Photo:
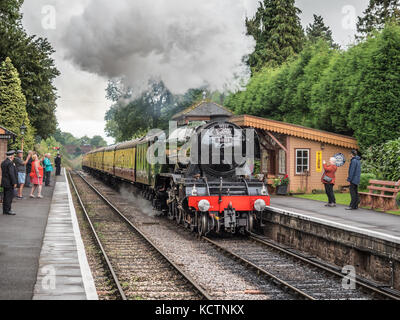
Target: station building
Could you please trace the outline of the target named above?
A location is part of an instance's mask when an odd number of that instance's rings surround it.
[[[249,115],[243,115],[235,116],[228,108],[205,100],[173,116],[172,120],[177,121],[179,126],[185,125],[193,121],[208,121],[227,120],[241,127],[255,129],[260,139],[260,169],[270,187],[274,184],[274,180],[288,175],[290,180],[288,191],[292,193],[310,193],[315,190],[324,190],[321,180],[323,173],[323,160],[327,161],[336,154],[343,154],[346,161],[344,166],[338,168],[336,175],[336,182],[335,189],[339,190],[348,185],[347,178],[350,160],[351,149],[358,149],[357,141],[352,137],[337,134],[287,123]]]
[[[358,149],[357,140],[351,137],[282,122],[248,115],[232,116],[230,121],[242,127],[254,128],[257,132],[260,140],[261,156],[261,173],[265,175],[268,179],[268,184],[272,185],[274,179],[288,175],[290,180],[289,188],[289,192],[296,193],[310,193],[314,190],[320,190],[324,189],[321,180],[323,173],[323,159],[328,163],[330,158],[339,153],[343,154],[346,161],[344,166],[338,168],[336,175],[336,182],[335,189],[339,190],[348,185],[347,178],[350,161],[350,154],[352,149]]]

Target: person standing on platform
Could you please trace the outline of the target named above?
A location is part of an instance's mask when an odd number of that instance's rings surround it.
[[[30,198],[35,198],[34,193],[37,187],[38,189],[38,198],[44,198],[41,194],[43,182],[43,168],[40,163],[40,161],[37,155],[35,153],[32,157],[32,167],[30,175],[31,179],[31,183],[33,184],[31,191]]]
[[[358,187],[360,183],[361,175],[361,159],[358,155],[358,154],[357,150],[352,150],[351,155],[352,159],[351,160],[348,177],[347,181],[350,182],[350,187],[351,201],[350,206],[345,210],[357,210],[360,202],[358,191]]]
[[[29,154],[26,165],[26,176],[25,187],[29,188],[31,187],[30,182],[30,175],[32,167],[32,159],[33,151],[29,151]]]
[[[324,173],[321,179],[322,183],[324,184],[326,193],[328,198],[328,202],[329,203],[324,206],[331,207],[336,207],[336,199],[334,193],[335,178],[335,174],[337,170],[336,162],[336,158],[332,157],[331,159],[330,157],[330,164],[328,165],[327,166],[326,161],[323,161]]]
[[[45,185],[46,187],[50,186],[51,172],[52,174],[53,168],[50,158],[51,155],[50,154],[46,154],[44,159],[43,162],[44,167],[45,171]]]
[[[60,153],[58,153],[55,159],[56,172],[56,176],[60,176],[61,174],[61,157]]]
[[[31,154],[30,153],[25,161],[23,159],[23,151],[18,149],[17,153],[17,157],[15,157],[14,162],[17,171],[18,183],[18,192],[16,198],[20,200],[23,199],[23,190],[25,185],[26,179],[26,165],[31,156]]]
[[[2,174],[2,178],[1,185],[3,189],[4,193],[3,202],[3,215],[15,215],[11,208],[14,195],[14,191],[17,186],[18,181],[17,180],[17,174],[16,169],[14,163],[14,159],[15,151],[13,150],[6,153],[7,159],[2,162],[1,166]]]

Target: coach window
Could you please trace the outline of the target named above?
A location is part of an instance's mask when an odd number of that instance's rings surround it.
[[[299,175],[304,174],[304,173],[309,171],[309,150],[307,149],[296,149],[296,174]]]

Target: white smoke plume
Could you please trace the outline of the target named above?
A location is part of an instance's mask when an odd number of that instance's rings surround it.
[[[219,90],[223,91],[235,89],[249,77],[249,71],[242,58],[254,51],[255,39],[246,35],[245,24],[247,0],[204,0],[200,1],[188,0],[91,0],[85,8],[83,13],[72,18],[62,38],[67,57],[84,70],[109,78],[121,77],[125,79],[126,84],[132,87],[142,87],[151,79],[157,78],[163,80],[166,86],[174,93],[182,93],[191,88],[207,86],[212,90]]]

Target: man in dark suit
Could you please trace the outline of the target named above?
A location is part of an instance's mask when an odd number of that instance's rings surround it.
[[[60,153],[58,153],[56,158],[55,159],[56,172],[56,176],[60,176],[61,174],[61,157]]]
[[[6,153],[7,157],[1,164],[2,176],[1,186],[2,186],[4,191],[3,204],[3,214],[8,215],[15,215],[15,212],[11,211],[11,206],[14,195],[14,191],[17,186],[17,173],[13,160],[14,162],[15,151],[10,151]]]

